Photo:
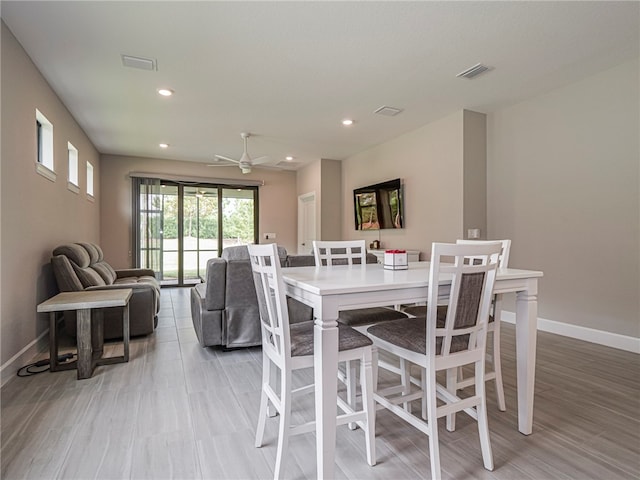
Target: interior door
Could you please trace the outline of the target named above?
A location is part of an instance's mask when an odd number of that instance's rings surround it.
[[[307,254],[312,253],[313,247],[313,241],[317,239],[316,234],[316,204],[315,191],[298,196],[298,254]]]

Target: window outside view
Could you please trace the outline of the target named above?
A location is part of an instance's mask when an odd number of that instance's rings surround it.
[[[151,208],[159,214],[155,217],[160,221],[160,279],[163,284],[180,284],[179,267],[182,262],[182,284],[199,283],[206,273],[206,263],[211,258],[218,257],[222,249],[235,245],[245,245],[255,242],[255,213],[254,189],[213,187],[209,186],[186,186],[180,189],[178,185],[162,185],[161,194],[153,196]],[[182,217],[182,232],[177,228]],[[219,205],[223,206],[220,212]]]

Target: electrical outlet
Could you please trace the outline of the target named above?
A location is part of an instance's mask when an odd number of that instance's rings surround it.
[[[474,229],[468,229],[468,231],[467,235],[469,239],[479,239],[480,237],[480,229],[476,228],[472,228]]]
[[[276,234],[274,233],[264,233],[263,236],[265,240],[275,240],[276,238]]]

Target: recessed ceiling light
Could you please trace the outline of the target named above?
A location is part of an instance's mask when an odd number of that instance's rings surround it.
[[[291,161],[295,158],[292,156],[287,156],[284,158],[288,161]]]
[[[353,124],[354,122],[353,120],[349,119],[344,119],[342,122],[343,125],[345,126],[349,126]]]
[[[173,95],[174,91],[170,89],[164,88],[162,88],[157,90],[158,93],[163,96],[168,97]]]
[[[169,144],[165,143],[160,143],[159,146],[160,148],[165,149],[169,147]]]

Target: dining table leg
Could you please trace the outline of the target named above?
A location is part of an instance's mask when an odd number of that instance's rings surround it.
[[[532,434],[535,378],[537,331],[537,282],[531,282],[530,288],[524,291],[517,292],[516,301],[516,351],[517,373],[518,421],[518,430],[526,435]]]
[[[338,345],[337,309],[328,316],[326,308],[323,313],[334,320],[323,319],[322,313],[316,310],[317,317],[315,321],[314,332],[314,368],[315,390],[317,468],[317,479],[329,479],[334,478],[335,462],[336,433],[337,397]]]

